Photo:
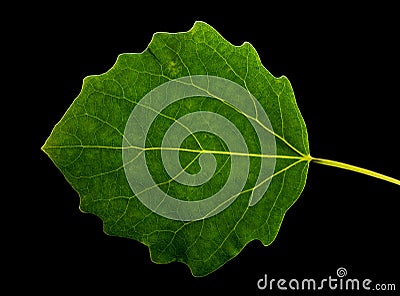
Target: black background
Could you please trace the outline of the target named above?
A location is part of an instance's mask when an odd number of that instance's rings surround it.
[[[101,220],[90,214],[83,214],[78,209],[79,197],[40,148],[55,125],[78,94],[85,76],[104,73],[112,66],[120,53],[143,51],[157,31],[174,32],[188,31],[196,20],[206,21],[236,46],[248,41],[256,48],[265,67],[275,76],[286,75],[292,83],[298,104],[307,125],[312,156],[347,162],[400,178],[398,133],[399,69],[398,17],[394,14],[397,8],[385,6],[339,7],[329,6],[291,7],[287,4],[280,7],[264,6],[244,2],[232,3],[220,10],[211,3],[186,3],[183,11],[181,4],[142,3],[138,6],[106,2],[87,7],[62,4],[51,7],[25,7],[27,16],[20,16],[23,23],[14,33],[13,69],[18,71],[13,79],[17,84],[17,108],[24,110],[22,134],[16,136],[24,140],[23,163],[18,165],[19,176],[13,175],[14,180],[28,179],[26,183],[16,183],[12,201],[16,201],[6,228],[12,231],[12,249],[18,251],[10,275],[21,283],[13,287],[17,290],[25,287],[39,291],[104,291],[108,289],[134,294],[155,292],[183,294],[245,291],[249,294],[272,294],[257,289],[256,283],[265,273],[272,278],[299,279],[335,276],[337,267],[345,267],[350,278],[369,278],[376,282],[395,283],[399,277],[398,206],[400,191],[399,186],[354,173],[311,163],[306,186],[300,198],[287,213],[276,240],[266,248],[257,241],[250,242],[239,255],[205,278],[194,278],[186,266],[178,263],[163,265],[151,263],[147,247],[136,241],[108,236],[103,233]],[[276,294],[295,294],[288,291]]]

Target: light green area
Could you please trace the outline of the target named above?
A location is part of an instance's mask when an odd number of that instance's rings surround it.
[[[267,156],[259,159],[258,178],[252,189],[249,205],[253,206],[261,199],[267,190],[275,170],[276,158],[276,136],[264,108],[246,89],[236,83],[220,77],[208,75],[191,75],[166,82],[146,94],[137,104],[130,115],[125,127],[122,146],[122,154],[124,169],[128,182],[135,196],[147,207],[154,212],[164,217],[181,221],[201,220],[218,214],[231,204],[241,195],[248,178],[250,165],[250,157],[245,138],[238,127],[227,118],[214,111],[195,111],[174,119],[167,131],[162,133],[163,139],[160,147],[153,147],[161,150],[163,168],[170,176],[168,180],[157,183],[153,179],[153,175],[149,172],[145,151],[147,138],[153,134],[149,132],[157,116],[164,116],[164,109],[187,98],[193,98],[196,107],[205,98],[211,98],[213,103],[217,102],[220,107],[226,105],[232,113],[241,115],[239,125],[243,125],[243,120],[250,123],[256,134],[256,139],[259,143],[260,155]],[[168,192],[161,190],[160,185],[166,182],[170,185],[172,181],[198,188],[213,177],[216,167],[216,160],[213,153],[206,153],[202,143],[195,135],[199,132],[207,132],[209,139],[206,143],[213,143],[212,135],[218,137],[215,141],[224,143],[230,156],[227,162],[228,172],[226,182],[218,182],[225,185],[212,195],[198,200],[184,200],[171,196]],[[188,138],[193,138],[195,147],[199,147],[199,151],[184,168],[180,162],[189,151],[187,147],[181,150],[182,144]],[[189,171],[195,159],[200,167],[199,172],[193,173]],[[221,151],[214,149],[216,155]],[[218,185],[213,188],[222,187]]]

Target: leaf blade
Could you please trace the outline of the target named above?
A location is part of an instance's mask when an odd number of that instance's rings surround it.
[[[106,73],[85,78],[81,92],[61,120],[55,127],[42,149],[46,152],[68,181],[80,195],[80,210],[98,215],[103,221],[106,234],[132,238],[149,246],[151,258],[156,263],[182,262],[188,265],[195,276],[203,276],[212,272],[234,257],[251,241],[256,239],[268,246],[276,236],[285,213],[297,199],[305,185],[309,161],[307,131],[294,97],[292,88],[286,77],[275,78],[264,68],[255,49],[248,43],[238,46],[232,45],[210,26],[202,22],[196,22],[191,31],[179,33],[156,33],[146,50],[139,54],[123,54],[119,56],[115,65]],[[124,164],[119,156],[125,147],[121,147],[126,122],[132,110],[149,91],[164,83],[188,75],[206,75],[222,77],[241,85],[257,98],[267,112],[276,135],[276,161],[275,174],[265,195],[256,205],[249,206],[251,189],[256,183],[257,175],[253,176],[234,203],[216,216],[197,221],[176,221],[159,216],[148,209],[133,194],[124,174]],[[185,108],[190,111],[190,106],[183,105],[160,116],[172,120]],[[195,103],[193,109],[206,110],[211,107]],[[251,157],[255,167],[260,167],[255,153]],[[174,184],[165,182],[166,191],[173,190]],[[255,139],[250,139],[254,151],[258,149]],[[205,196],[211,190],[204,187]],[[226,174],[222,166],[221,175]],[[199,149],[199,154],[206,150]]]

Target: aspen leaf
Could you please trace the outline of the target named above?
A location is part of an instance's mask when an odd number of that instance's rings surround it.
[[[247,41],[239,46],[232,45],[210,26],[203,22],[196,22],[189,31],[178,33],[156,33],[143,53],[121,54],[112,68],[104,74],[85,77],[81,92],[56,126],[42,148],[80,196],[80,209],[84,212],[92,213],[102,218],[105,233],[137,240],[149,247],[151,259],[157,263],[181,262],[187,264],[194,276],[204,276],[216,270],[238,254],[251,240],[259,240],[265,245],[271,244],[276,237],[285,214],[300,195],[305,185],[310,161],[364,173],[398,184],[398,180],[364,169],[334,161],[310,157],[307,130],[288,79],[284,76],[276,78],[263,66],[255,49]]]

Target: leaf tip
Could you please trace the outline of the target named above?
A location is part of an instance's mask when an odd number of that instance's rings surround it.
[[[40,150],[47,155],[48,155],[48,152],[47,147],[48,149],[47,144],[47,139],[44,144],[40,147]]]

